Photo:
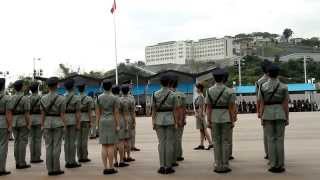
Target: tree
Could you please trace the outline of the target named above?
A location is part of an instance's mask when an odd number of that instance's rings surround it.
[[[60,69],[62,73],[62,77],[66,77],[70,76],[71,72],[71,69],[65,65],[63,64],[59,64],[59,69]]]
[[[288,43],[290,37],[293,35],[293,31],[289,28],[286,28],[283,33],[284,38],[287,40]]]

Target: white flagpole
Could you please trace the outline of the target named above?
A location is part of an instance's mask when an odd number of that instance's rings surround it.
[[[115,59],[116,65],[115,69],[116,73],[116,85],[118,85],[118,69],[117,65],[118,66],[117,51],[117,40],[116,25],[115,12],[113,12],[113,16],[114,32],[114,37],[115,53]]]

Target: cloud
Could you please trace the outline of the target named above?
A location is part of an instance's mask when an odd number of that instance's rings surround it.
[[[293,28],[296,37],[304,37],[319,36],[319,16],[320,2],[316,0],[232,0],[136,0],[117,0],[118,8],[116,13],[118,36],[118,53],[119,61],[129,58],[136,60],[144,60],[144,50],[145,46],[163,41],[193,39],[212,37],[221,37],[225,35],[234,35],[240,33],[248,33],[256,31],[266,31],[281,34],[284,28]],[[0,70],[9,70],[16,75],[27,75],[32,73],[32,58],[41,56],[42,62],[37,63],[39,67],[43,68],[46,76],[57,74],[58,63],[66,63],[71,65],[76,69],[80,66],[82,70],[108,70],[114,67],[114,44],[113,19],[110,10],[113,0],[57,0],[53,1],[33,0],[17,0],[13,1],[0,1],[0,21],[1,25],[0,34]]]

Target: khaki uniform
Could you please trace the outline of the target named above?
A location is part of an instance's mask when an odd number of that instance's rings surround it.
[[[6,163],[8,151],[9,134],[7,121],[6,118],[6,112],[10,99],[10,97],[6,95],[5,95],[3,91],[1,91],[0,94],[0,172],[6,172]]]
[[[79,96],[77,95],[72,91],[65,96],[66,112],[66,127],[64,139],[65,141],[64,145],[65,157],[66,164],[77,164],[76,160],[77,142],[77,137],[76,116],[76,112],[79,112],[81,107],[81,101]]]
[[[258,99],[258,93],[263,84],[267,82],[269,78],[267,75],[265,75],[261,77],[256,83],[256,93]],[[264,148],[266,156],[268,156],[268,144],[266,132],[266,127],[267,126],[263,125],[263,132],[264,144]]]
[[[43,126],[44,130],[44,137],[46,148],[46,167],[49,173],[52,172],[56,172],[60,171],[60,158],[61,150],[63,135],[63,129],[64,125],[62,120],[60,114],[65,112],[65,101],[63,96],[59,96],[56,92],[52,92],[45,95],[41,98],[40,105],[41,111],[45,112],[45,118]],[[51,109],[49,106],[52,104]]]
[[[205,119],[205,115],[204,117],[203,112],[199,112],[200,109],[198,109],[202,106],[204,109],[205,107],[205,99],[203,95],[199,95],[195,100],[194,105],[195,103],[196,117],[196,128],[200,130],[208,129],[207,128],[207,123]]]
[[[136,128],[133,124],[133,121],[131,124],[131,128],[132,126],[130,133],[131,133],[130,135],[131,139],[130,143],[131,141],[131,147],[133,148],[137,147],[135,146],[136,142]],[[134,112],[135,114],[135,106],[136,102],[135,104],[135,99],[133,95],[128,96],[131,98],[131,103],[133,107],[133,109],[132,109]]]
[[[89,113],[92,113],[92,109],[94,106],[94,104],[92,98],[84,94],[80,94],[81,106],[81,120],[80,129],[78,133],[77,147],[78,151],[77,153],[79,161],[80,160],[87,160],[88,158],[88,140],[89,136],[90,126]]]
[[[93,105],[91,111],[93,120],[90,132],[90,137],[92,138],[96,138],[97,136],[97,128],[98,130],[96,119],[95,107],[96,101],[96,97],[93,101]]]
[[[232,90],[223,84],[216,84],[208,90],[206,100],[206,104],[210,104],[212,108],[212,117],[207,121],[211,121],[212,125],[212,138],[214,142],[215,146],[214,150],[215,166],[216,171],[223,171],[229,169],[230,143],[230,137],[232,126],[231,118],[229,114],[228,106],[233,103],[235,103],[236,96]],[[217,98],[222,91],[224,91],[219,99]]]
[[[167,88],[161,88],[160,90],[154,93],[153,98],[152,106],[154,111],[156,111],[155,124],[156,131],[159,143],[158,147],[160,163],[160,167],[172,168],[174,153],[175,133],[175,129],[174,112],[173,114],[174,109],[177,105],[177,103],[175,95],[172,91]],[[161,102],[167,97],[167,98],[161,107],[159,107]]]
[[[31,127],[29,141],[30,139],[30,153],[31,159],[30,157],[31,162],[41,161],[41,155],[42,137],[41,122],[40,99],[41,99],[40,95],[36,94],[32,94],[29,98],[30,98],[30,105],[31,122],[32,126]]]
[[[178,158],[184,157],[183,156],[182,139],[184,130],[184,127],[186,123],[186,121],[185,117],[182,118],[184,119],[179,120],[178,123],[178,127],[176,130],[176,137],[175,141],[174,158],[173,162],[175,163],[177,161],[177,157]],[[185,113],[182,115],[185,116],[185,115],[186,97],[184,93],[177,91],[176,90],[175,94],[177,102],[177,105],[178,107],[183,109],[185,111],[180,113]]]
[[[264,105],[264,109],[263,113],[262,118],[266,127],[266,132],[268,143],[268,153],[270,162],[270,166],[276,168],[280,168],[284,167],[284,145],[285,125],[285,121],[287,120],[285,112],[282,106],[283,101],[289,97],[288,89],[286,85],[282,83],[277,79],[269,79],[266,83],[262,85],[261,89],[257,98],[262,101]],[[275,92],[273,96],[272,95],[273,92]]]
[[[132,107],[132,101],[131,97],[127,96],[124,96],[120,98],[120,126],[119,139],[122,140],[127,139],[125,140],[130,140],[133,127],[133,120],[131,116],[132,110],[135,107]],[[128,122],[127,123],[129,124],[126,124],[125,118],[127,118]],[[127,128],[129,129],[126,129]]]
[[[15,139],[14,150],[14,154],[17,166],[25,166],[27,165],[26,160],[26,150],[28,142],[29,132],[27,121],[25,117],[25,113],[29,113],[30,109],[30,101],[28,97],[24,96],[23,92],[19,92],[12,96],[12,97],[8,105],[8,110],[12,112],[13,116],[13,132]]]
[[[120,102],[118,97],[114,96],[111,92],[104,92],[103,94],[99,95],[97,102],[96,107],[102,109],[101,116],[99,124],[99,143],[105,145],[113,145],[118,143],[118,133],[116,130],[116,125],[113,112],[115,111],[113,110],[119,110],[120,106]]]

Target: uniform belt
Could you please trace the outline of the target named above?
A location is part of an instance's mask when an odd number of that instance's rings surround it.
[[[46,116],[53,117],[59,117],[61,115],[59,114],[46,114]]]
[[[24,115],[26,113],[24,112],[14,112],[11,114],[16,115]]]
[[[227,106],[213,106],[212,109],[229,109],[229,107]]]
[[[279,105],[283,103],[281,102],[264,102],[264,105],[268,106],[269,105]]]

